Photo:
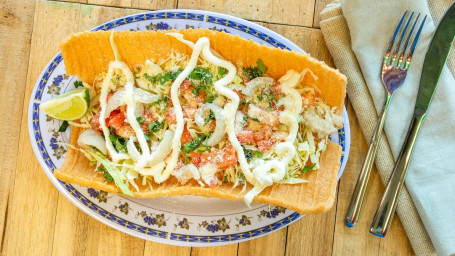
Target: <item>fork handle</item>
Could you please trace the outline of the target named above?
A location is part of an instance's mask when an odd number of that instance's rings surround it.
[[[365,195],[369,177],[376,157],[377,151],[383,128],[388,109],[389,104],[391,99],[392,94],[388,94],[384,105],[374,132],[370,140],[370,145],[365,159],[351,199],[350,204],[347,211],[345,224],[349,227],[354,227],[358,221],[360,212]]]
[[[414,115],[406,138],[392,173],[388,184],[379,207],[375,215],[372,223],[370,227],[370,233],[380,237],[385,237],[390,227],[397,204],[398,198],[402,188],[413,150],[417,136],[424,119],[425,115]]]

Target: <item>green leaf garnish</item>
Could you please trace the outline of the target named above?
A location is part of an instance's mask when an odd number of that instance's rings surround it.
[[[267,68],[263,63],[261,59],[258,59],[256,68],[252,66],[250,67],[246,67],[242,68],[244,76],[251,80],[257,77],[261,77],[262,76],[266,73],[268,69]]]
[[[193,81],[197,81],[202,84],[204,85],[208,85],[212,83],[213,81],[213,74],[206,68],[198,66],[190,73],[189,78]]]
[[[141,117],[136,117],[137,122],[140,124],[144,123],[146,121]]]
[[[148,125],[148,129],[150,133],[154,132],[155,133],[162,129],[163,127],[163,123],[159,122],[160,121],[157,121],[153,122]]]
[[[119,136],[113,132],[113,129],[111,129],[111,133],[109,137],[110,141],[111,141],[118,152],[121,152],[126,151],[126,140],[123,138]]]
[[[151,76],[146,73],[142,76],[147,80],[152,84],[155,84],[160,83],[158,84],[163,85],[168,81],[174,81],[177,77],[182,71],[183,70],[179,70],[177,71],[171,71],[163,72],[155,76]]]
[[[307,173],[311,171],[316,165],[316,164],[311,165],[313,166],[305,166],[301,171],[302,175],[304,173]]]
[[[206,136],[203,135],[196,137],[194,140],[185,144],[184,145],[184,152],[187,154],[191,153],[193,151],[199,147],[203,142],[206,138]]]
[[[75,88],[82,87],[83,87],[83,85],[82,81],[76,81],[72,84],[74,84]]]
[[[204,125],[211,121],[213,119],[215,119],[215,116],[212,110],[210,110],[210,112],[208,116],[204,119]]]
[[[99,169],[97,170],[103,172],[104,176],[106,180],[106,181],[111,182],[113,181],[113,178],[106,169],[102,167],[98,167],[97,169]]]
[[[226,69],[222,67],[218,67],[218,76],[221,78],[225,76],[227,72],[227,71]]]
[[[66,131],[69,124],[68,121],[64,120],[66,121],[63,121],[58,131],[59,132],[64,132]]]

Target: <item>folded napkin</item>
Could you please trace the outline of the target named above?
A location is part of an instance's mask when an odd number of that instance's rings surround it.
[[[377,159],[375,163],[383,182],[387,182],[406,135],[411,119],[417,94],[423,61],[435,30],[435,22],[439,22],[442,16],[452,1],[444,0],[406,0],[398,1],[392,0],[372,1],[350,0],[341,1],[337,0],[327,6],[321,14],[320,26],[337,68],[349,77],[347,92],[365,136],[368,142],[375,127],[377,119],[385,99],[385,92],[379,74],[384,53],[398,22],[405,10],[409,10],[427,14],[427,20],[416,48],[406,80],[402,87],[397,91],[392,99],[385,125],[385,133],[379,146]],[[453,131],[455,127],[455,81],[452,73],[455,69],[455,60],[453,50],[447,64],[440,78],[438,87],[417,140],[405,183],[405,187],[400,196],[397,211],[414,250],[417,255],[430,255],[436,252],[440,255],[455,254],[455,137]]]

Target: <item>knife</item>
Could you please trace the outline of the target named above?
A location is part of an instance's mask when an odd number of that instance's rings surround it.
[[[455,2],[448,10],[443,17],[436,31],[426,54],[420,81],[419,89],[417,97],[413,116],[406,138],[394,167],[393,171],[380,205],[377,210],[370,228],[370,233],[380,237],[385,237],[390,227],[394,213],[396,209],[398,198],[403,185],[418,133],[424,120],[437,86],[438,82],[454,40],[455,32]]]

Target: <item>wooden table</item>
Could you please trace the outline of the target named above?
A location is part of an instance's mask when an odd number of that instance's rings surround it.
[[[196,248],[171,246],[147,241],[130,236],[102,224],[84,213],[70,203],[50,182],[37,162],[30,145],[27,124],[27,108],[33,86],[39,74],[58,49],[58,43],[72,32],[83,31],[115,18],[147,10],[170,8],[202,9],[225,13],[251,20],[271,29],[288,38],[313,56],[334,66],[319,29],[319,13],[330,0],[283,0],[279,1],[265,0],[258,1],[224,0],[210,1],[182,0],[84,0],[63,2],[49,1],[1,0],[0,5],[0,144],[1,148],[0,159],[0,227],[1,255],[198,255],[393,255],[408,255],[413,253],[399,219],[395,216],[389,235],[384,239],[369,235],[368,228],[384,189],[376,172],[372,174],[360,223],[353,230],[344,226],[345,212],[367,149],[367,145],[353,110],[347,100],[347,105],[351,126],[351,151],[346,169],[338,187],[338,198],[332,210],[324,214],[307,216],[288,227],[261,238],[227,246]]]

